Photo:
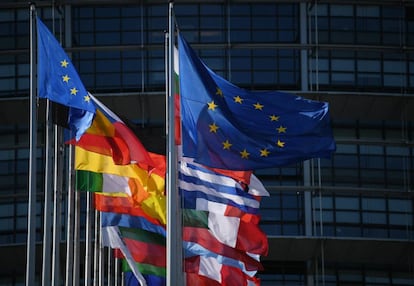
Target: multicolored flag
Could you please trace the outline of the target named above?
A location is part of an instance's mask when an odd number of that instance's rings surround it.
[[[185,259],[185,268],[187,283],[188,285],[209,286],[256,286],[260,285],[260,280],[254,277],[250,277],[237,268],[221,264],[214,258],[199,256],[195,256],[190,258]]]
[[[131,270],[136,278],[142,285],[146,285],[146,281],[137,267],[135,262],[128,248],[123,241],[120,234],[117,226],[109,226],[101,228],[102,242],[103,246],[107,246],[115,249],[119,249],[122,253],[131,269]]]
[[[113,112],[95,97],[90,94],[90,99],[96,107],[96,113],[91,125],[78,140],[70,140],[68,143],[81,147],[86,150],[112,157],[115,164],[119,165],[138,164],[143,168],[151,169],[155,167],[160,170],[160,162],[154,162],[154,158],[150,154],[128,126]]]
[[[135,204],[137,204],[150,216],[157,219],[164,224],[166,223],[166,210],[165,181],[164,176],[160,174],[159,170],[155,170],[149,171],[136,164],[122,165],[116,165],[113,161],[112,157],[89,151],[75,145],[75,170],[88,171],[88,175],[102,178],[102,190],[110,188],[116,192],[123,192],[129,195]],[[88,180],[93,180],[90,176]]]
[[[226,245],[242,251],[262,255],[267,255],[268,251],[268,242],[266,234],[261,230],[256,221],[250,222],[244,221],[238,217],[226,216],[212,212],[188,209],[183,209],[183,232],[192,231],[197,227],[201,236],[206,229],[220,242]]]
[[[229,205],[242,211],[248,213],[257,214],[260,206],[260,196],[268,196],[268,193],[260,182],[256,179],[254,175],[251,176],[251,183],[247,191],[243,185],[231,178],[215,172],[199,164],[191,162],[181,161],[179,167],[179,187],[185,208],[223,212]],[[208,208],[208,206],[215,203],[215,207]]]

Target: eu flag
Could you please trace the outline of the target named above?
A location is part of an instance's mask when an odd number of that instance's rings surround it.
[[[37,65],[38,69],[38,92],[40,98],[47,98],[52,101],[61,104],[70,108],[68,122],[72,130],[75,130],[77,139],[87,129],[92,121],[95,110],[95,106],[91,99],[70,59],[61,46],[52,34],[39,18],[37,18],[37,37],[38,61]]]
[[[332,134],[328,103],[310,100],[287,93],[275,91],[262,92],[245,90],[234,85],[216,74],[202,62],[180,34],[179,39],[179,69],[183,156],[192,157],[197,162],[210,167],[235,170],[250,170],[287,165],[312,158],[323,157],[329,157],[336,148]]]
[[[90,100],[88,93],[85,88],[68,56],[54,37],[40,19],[37,19],[38,39],[38,71],[39,93],[39,97],[46,98],[63,105],[93,112],[95,112],[95,106]]]

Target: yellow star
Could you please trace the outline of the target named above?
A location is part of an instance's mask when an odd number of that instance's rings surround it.
[[[270,116],[269,116],[271,121],[278,121],[280,117],[281,116],[272,115]]]
[[[243,99],[239,96],[235,96],[234,98],[234,102],[237,103],[243,104],[242,103]]]
[[[217,130],[220,128],[214,123],[209,125],[210,129],[210,132],[217,133]]]
[[[262,110],[264,106],[265,105],[262,105],[258,102],[255,104],[252,105],[254,106],[256,110]]]
[[[226,141],[222,142],[223,146],[224,151],[225,150],[229,150],[232,145],[227,139]]]
[[[208,110],[213,110],[214,111],[217,106],[214,102],[215,101],[212,101],[206,104],[208,104]]]
[[[91,99],[89,95],[85,95],[87,96],[84,96],[84,101],[86,102],[90,102],[90,98]]]
[[[250,154],[250,152],[249,154],[245,148],[244,150],[240,152],[241,156],[241,158],[245,159],[249,159],[248,158]]]
[[[216,89],[216,95],[220,95],[218,96],[223,97],[223,93],[221,89],[218,87]]]
[[[285,144],[285,142],[283,142],[278,139],[277,144],[278,147],[283,148]]]
[[[76,95],[78,91],[75,87],[71,89],[70,88],[71,95]]]
[[[286,131],[287,127],[280,126],[280,128],[279,126],[276,130],[279,132],[277,133],[286,133]]]
[[[69,64],[66,60],[65,58],[64,60],[59,63],[61,63],[61,67],[67,68],[68,64]]]
[[[270,153],[267,149],[261,149],[260,152],[260,156],[263,157],[267,157]]]
[[[70,79],[71,78],[67,75],[63,76],[62,75],[62,80],[67,83],[68,83],[68,82]]]

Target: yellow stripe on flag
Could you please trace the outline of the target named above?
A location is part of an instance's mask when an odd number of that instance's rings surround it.
[[[146,213],[150,216],[159,220],[162,224],[166,225],[166,196],[158,195],[152,195],[148,197],[148,198],[141,202],[140,206],[144,211]]]
[[[75,146],[75,170],[81,170],[90,171],[100,173],[108,173],[120,176],[137,178],[138,179],[141,174],[141,176],[146,172],[135,165],[132,164],[128,165],[116,165],[113,161],[112,157],[103,155],[96,153],[88,151],[78,146]]]
[[[75,146],[75,169],[78,170],[92,171],[92,172],[112,174],[128,178],[128,185],[131,192],[131,196],[134,203],[142,207],[142,208],[148,215],[157,219],[164,224],[166,223],[166,210],[165,183],[164,178],[154,172],[149,172],[141,168],[137,164],[123,165],[116,165],[113,161],[112,157],[88,151],[78,146]]]

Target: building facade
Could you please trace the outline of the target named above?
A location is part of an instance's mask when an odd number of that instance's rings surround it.
[[[339,1],[247,1],[239,0],[196,1],[176,0],[175,5],[176,20],[179,29],[209,67],[235,84],[253,90],[283,90],[309,98],[329,102],[337,150],[331,159],[315,159],[294,165],[257,171],[259,177],[272,194],[261,203],[261,227],[269,235],[270,254],[262,259],[265,270],[259,274],[264,285],[414,285],[414,93],[414,1],[381,0]],[[70,55],[86,88],[114,111],[132,124],[149,150],[163,153],[165,142],[165,32],[167,28],[167,1],[99,1],[37,1],[37,14],[56,36]],[[29,116],[29,9],[27,1],[0,2],[0,252],[5,259],[0,260],[0,285],[24,285],[28,200]],[[36,240],[41,246],[44,202],[43,194],[45,155],[44,102],[39,101],[39,119],[37,163],[37,183]],[[66,195],[63,191],[62,219],[67,218]],[[61,234],[63,248],[67,233],[63,223]],[[39,268],[36,273],[38,284],[41,280]],[[41,252],[36,259],[41,265]],[[81,229],[81,240],[86,240]]]

